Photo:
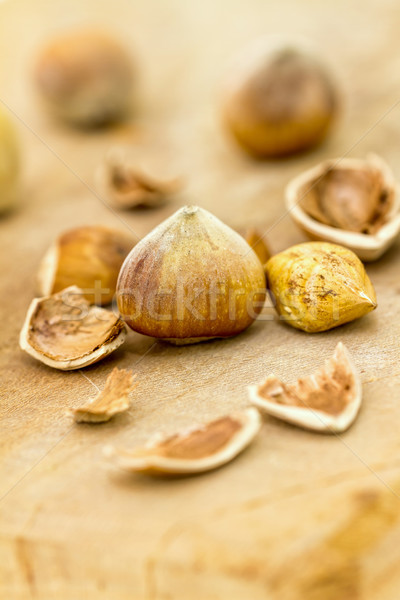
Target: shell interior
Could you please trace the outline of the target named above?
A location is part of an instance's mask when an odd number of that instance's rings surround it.
[[[340,342],[335,349],[333,356],[314,374],[300,379],[294,385],[287,385],[273,375],[269,376],[261,385],[249,387],[250,399],[256,406],[273,416],[307,429],[325,432],[340,432],[346,430],[355,420],[361,405],[362,392],[360,380],[346,347]]]
[[[34,299],[29,307],[26,319],[20,335],[20,347],[32,356],[50,366],[64,370],[68,370],[82,367],[94,363],[110,353],[122,344],[126,335],[126,328],[122,321],[110,311],[94,306],[90,306],[89,302],[85,299],[83,291],[75,286],[71,286],[62,292],[47,297]]]
[[[110,448],[106,448],[106,453],[111,456],[119,467],[129,471],[158,474],[167,473],[185,474],[204,472],[218,467],[230,461],[240,453],[254,439],[260,428],[261,423],[258,411],[252,407],[241,411],[225,416],[198,427],[167,437],[158,437],[143,448],[131,451]]]

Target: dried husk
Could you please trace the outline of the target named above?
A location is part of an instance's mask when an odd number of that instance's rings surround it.
[[[126,411],[131,405],[129,394],[137,387],[137,383],[134,383],[135,375],[134,377],[131,371],[115,368],[107,378],[104,388],[97,394],[95,398],[82,406],[71,410],[72,415],[76,423],[101,423],[109,421],[115,415]]]
[[[363,260],[376,260],[389,248],[400,232],[400,200],[397,186],[392,173],[386,163],[377,155],[369,155],[366,160],[343,158],[326,161],[294,178],[286,188],[286,206],[292,218],[311,238],[341,244],[352,250]]]
[[[51,295],[73,285],[77,286],[83,290],[88,301],[99,305],[105,305],[110,304],[115,294],[118,275],[123,262],[135,243],[131,235],[119,230],[98,225],[77,227],[61,234],[54,244],[48,250],[41,263],[38,274],[38,283],[39,293],[44,296]]]
[[[362,387],[358,373],[345,346],[340,341],[335,349],[333,356],[314,374],[300,379],[293,385],[286,384],[273,375],[268,376],[264,382],[257,386],[249,386],[249,392],[250,398],[253,404],[270,415],[290,423],[308,429],[328,433],[341,432],[347,430],[354,421],[360,409],[362,397]]]
[[[293,327],[309,332],[319,332],[328,330],[361,317],[377,307],[375,291],[362,263],[353,252],[341,246],[322,242],[309,242],[294,246],[272,257],[265,266],[270,293],[276,309],[282,320]]]
[[[109,447],[105,449],[107,455],[111,457],[117,466],[126,471],[144,473],[155,475],[170,474],[191,474],[209,471],[229,462],[247,447],[258,433],[261,425],[261,421],[258,411],[252,407],[217,419],[206,424],[168,437],[158,436],[145,447],[134,450],[126,450]]]
[[[218,337],[229,337],[237,334],[250,325],[261,311],[265,297],[265,274],[259,259],[241,236],[225,225],[210,213],[198,207],[184,207],[161,224],[137,244],[125,261],[120,273],[117,286],[118,307],[122,317],[132,329],[140,333],[175,343],[192,343]]]
[[[69,370],[78,369],[94,363],[104,358],[119,347],[124,342],[126,335],[126,328],[122,320],[110,311],[96,306],[91,306],[80,289],[74,285],[62,292],[47,297],[34,299],[29,308],[20,336],[20,348],[36,359],[51,367],[62,370]]]

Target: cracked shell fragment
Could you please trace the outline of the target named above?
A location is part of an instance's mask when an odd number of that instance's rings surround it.
[[[82,406],[71,410],[72,415],[76,423],[101,423],[109,421],[115,415],[126,411],[131,405],[129,394],[137,387],[137,383],[134,383],[135,376],[130,371],[114,368],[110,375],[108,376],[103,390],[99,391],[95,398]]]
[[[360,379],[346,347],[341,342],[336,346],[333,356],[325,362],[324,366],[311,375],[300,379],[295,384],[289,385],[282,382],[273,375],[268,376],[264,382],[259,385],[249,387],[249,395],[252,402],[259,408],[274,417],[306,429],[329,433],[342,432],[349,428],[354,421],[360,409],[362,397],[362,388]]]
[[[276,305],[276,309],[282,321],[293,327],[311,333],[325,331],[362,317],[376,308],[377,304],[375,291],[362,263],[352,251],[339,245],[321,242],[309,242],[293,246],[271,258],[265,266],[269,290]]]
[[[35,299],[31,302],[20,336],[20,348],[38,360],[51,367],[63,370],[71,370],[81,368],[94,363],[105,357],[115,350],[124,342],[126,335],[126,327],[119,317],[115,316],[112,312],[102,308],[90,305],[83,295],[83,291],[74,285],[55,295]]]
[[[157,437],[146,446],[132,451],[107,447],[104,453],[112,458],[117,466],[124,470],[132,472],[141,472],[149,474],[191,474],[209,471],[229,462],[248,446],[257,434],[261,425],[260,413],[254,408],[249,408],[217,419],[195,428],[167,437]]]
[[[149,173],[138,166],[133,165],[123,156],[118,153],[110,153],[106,160],[100,167],[97,172],[98,185],[101,190],[109,202],[115,207],[121,209],[130,209],[138,207],[156,207],[160,206],[166,202],[168,198],[178,192],[182,185],[180,179],[166,179]]]

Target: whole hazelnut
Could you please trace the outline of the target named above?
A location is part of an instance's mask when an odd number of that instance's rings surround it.
[[[20,169],[20,155],[19,146],[14,126],[5,110],[0,107],[0,214],[9,210],[15,205],[18,198],[19,179]]]
[[[195,206],[185,206],[159,225],[135,246],[122,265],[117,284],[117,301],[121,316],[134,331],[178,344],[185,344],[216,338],[223,338],[235,335],[247,328],[258,316],[264,303],[266,282],[263,267],[258,257],[242,237],[206,210]]]
[[[34,76],[39,93],[50,111],[57,116],[71,123],[83,126],[97,126],[124,117],[129,108],[133,90],[134,76],[131,59],[123,47],[114,39],[105,33],[97,30],[83,30],[65,34],[54,40],[44,47],[38,58]]]
[[[327,134],[336,111],[337,103],[335,88],[327,71],[311,53],[283,43],[274,43],[267,39],[262,39],[244,54],[226,83],[223,106],[223,115],[228,128],[241,147],[250,154],[260,157],[277,157],[301,152],[321,142]]]

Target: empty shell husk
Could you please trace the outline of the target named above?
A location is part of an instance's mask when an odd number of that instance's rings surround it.
[[[78,369],[94,363],[104,358],[119,347],[124,342],[126,335],[126,327],[121,319],[108,310],[95,306],[91,306],[84,296],[83,291],[75,286],[71,287],[57,294],[33,300],[29,308],[20,336],[20,347],[34,358],[51,367],[62,370],[69,370]]]
[[[145,447],[130,451],[109,447],[105,448],[105,453],[113,459],[115,464],[122,469],[131,472],[138,472],[156,475],[169,474],[191,474],[209,471],[229,462],[248,446],[257,434],[261,425],[259,412],[252,407],[217,419],[206,424],[168,437],[162,437],[158,436]]]
[[[272,416],[303,428],[328,433],[342,432],[349,428],[354,421],[360,409],[362,397],[362,387],[358,373],[345,346],[340,342],[336,347],[333,355],[315,374],[299,379],[294,385],[287,385],[271,374],[261,385],[248,387],[251,401],[260,409]]]
[[[291,216],[298,226],[312,239],[327,241],[343,245],[355,252],[362,260],[369,261],[378,259],[394,242],[400,233],[400,198],[397,185],[389,168],[383,160],[375,155],[371,155],[365,160],[346,158],[328,160],[294,178],[285,189],[286,206]]]

